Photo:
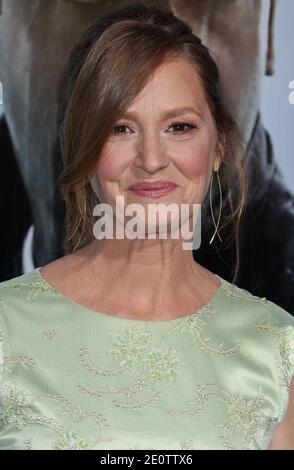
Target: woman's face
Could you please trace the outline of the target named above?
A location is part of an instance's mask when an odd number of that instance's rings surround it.
[[[132,203],[142,204],[145,210],[148,204],[190,204],[201,204],[208,189],[212,170],[216,172],[220,165],[216,155],[217,143],[217,134],[215,125],[204,95],[198,74],[188,61],[181,59],[170,59],[157,68],[145,87],[130,105],[126,112],[117,122],[97,161],[95,179],[96,192],[100,201],[111,205],[115,214],[116,196],[124,196],[124,207]],[[152,182],[161,181],[168,181],[177,185],[172,191],[155,198],[148,195],[142,195],[129,189],[132,184],[144,181]]]

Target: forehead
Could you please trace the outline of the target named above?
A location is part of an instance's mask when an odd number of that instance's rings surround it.
[[[151,74],[145,86],[133,101],[130,107],[138,105],[160,107],[163,102],[165,106],[171,107],[175,104],[182,105],[192,105],[203,109],[205,106],[205,100],[204,93],[200,77],[195,67],[189,61],[184,58],[174,58],[165,61]]]
[[[186,57],[182,57],[171,57],[163,61],[153,72],[150,76],[148,83],[155,83],[160,84],[163,88],[167,82],[173,83],[175,82],[178,86],[179,90],[183,85],[188,85],[190,82],[193,89],[200,88],[201,84],[199,74],[196,68],[196,64],[191,63]]]

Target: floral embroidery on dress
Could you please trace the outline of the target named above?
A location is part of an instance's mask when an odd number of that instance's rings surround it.
[[[245,289],[240,288],[235,284],[229,282],[223,279],[223,290],[225,294],[228,298],[239,300],[249,301],[262,303],[266,305],[268,301],[265,297],[260,298],[260,297],[254,295]]]
[[[37,402],[37,398],[26,392],[22,389],[14,382],[10,382],[1,386],[0,405],[0,428],[2,432],[10,424],[15,424],[17,431],[23,431],[25,426],[32,424],[41,424],[49,427],[57,432],[60,437],[57,441],[52,444],[52,449],[79,449],[90,448],[99,443],[112,440],[112,438],[106,437],[102,434],[108,426],[105,419],[101,415],[95,421],[101,425],[99,434],[93,433],[91,439],[87,441],[78,434],[75,430],[69,429],[62,425],[52,418],[39,415],[32,411],[35,403]],[[69,409],[64,412],[70,414],[74,420],[79,422],[84,419],[96,417],[98,416],[95,412],[87,412],[87,410],[76,408],[67,401],[60,397],[62,402],[67,404]],[[38,397],[38,400],[46,398],[51,398],[50,394]],[[24,445],[29,446],[29,441]]]
[[[200,414],[203,410],[204,405],[208,400],[211,397],[215,396],[215,391],[211,392],[205,384],[198,384],[193,399],[188,406],[181,410],[169,410],[169,414],[174,416],[183,415],[196,416]]]
[[[4,335],[4,331],[2,328],[1,317],[0,320],[0,385],[2,381],[2,377],[4,369],[4,354],[3,347]],[[1,307],[1,302],[0,305]]]
[[[185,408],[181,410],[169,410],[170,415],[185,415],[196,416],[204,412],[204,405],[210,400],[222,401],[226,405],[227,415],[227,420],[223,423],[214,422],[215,427],[220,427],[219,438],[225,449],[236,449],[233,445],[235,435],[238,430],[241,434],[241,449],[260,449],[272,428],[272,423],[276,422],[278,418],[265,415],[262,411],[262,407],[266,398],[260,386],[256,398],[247,400],[240,396],[235,397],[230,393],[217,384],[198,384],[194,398],[190,404]]]
[[[106,419],[102,414],[97,411],[91,411],[81,406],[72,404],[71,402],[60,395],[47,394],[37,397],[40,399],[54,400],[61,407],[62,411],[61,416],[69,417],[75,422],[81,422],[85,420],[93,420],[96,429],[98,425],[100,440],[109,440],[109,438],[105,438],[104,433],[110,427]]]
[[[103,369],[95,365],[89,358],[88,347],[81,348],[80,352],[81,362],[85,369],[96,376],[100,375],[109,378],[119,376],[130,370],[134,370],[132,382],[128,386],[118,387],[114,387],[111,383],[107,383],[104,389],[94,389],[85,384],[81,380],[73,370],[69,371],[69,376],[73,378],[80,391],[94,398],[100,398],[107,394],[113,395],[113,404],[117,407],[127,409],[138,410],[149,406],[161,397],[162,393],[162,389],[161,384],[173,382],[177,378],[178,374],[179,361],[175,349],[165,346],[159,347],[153,344],[151,340],[151,333],[147,331],[136,331],[132,328],[128,327],[123,334],[113,330],[110,331],[110,340],[113,346],[105,352],[118,364],[114,368],[108,369]],[[123,395],[127,398],[131,398],[132,396],[146,391],[147,395],[140,399],[126,402],[118,398],[118,395]]]
[[[38,277],[33,276],[27,280],[21,280],[17,277],[6,281],[2,283],[2,287],[7,288],[11,288],[19,290],[22,290],[22,293],[27,292],[24,296],[26,300],[30,302],[34,302],[37,298],[45,292],[49,291],[54,288],[49,284],[39,275]]]
[[[24,450],[31,450],[33,449],[32,444],[32,439],[26,439],[24,442]]]
[[[24,426],[28,421],[32,419],[33,415],[31,408],[32,400],[33,400],[31,396],[19,388],[16,383],[12,382],[12,383],[2,385],[1,389],[0,404],[0,424],[1,430],[4,430],[8,424],[15,424],[18,430],[22,430]]]
[[[178,374],[178,367],[179,363],[176,350],[170,347],[168,351],[163,351],[157,348],[149,352],[143,360],[145,368],[145,375],[149,372],[150,376],[150,383],[164,382],[171,382],[175,380]]]
[[[91,440],[87,440],[81,436],[78,432],[72,429],[68,429],[61,437],[59,440],[55,441],[52,445],[52,449],[57,450],[83,450],[92,449],[95,445],[100,444],[104,442],[112,440],[111,438],[107,439],[102,439],[101,436],[93,434]]]
[[[244,441],[243,449],[252,449],[261,450],[267,437],[272,429],[272,423],[276,422],[278,418],[265,415],[262,411],[262,407],[265,403],[266,396],[264,394],[260,386],[256,398],[247,400],[242,397],[234,397],[226,392],[226,396],[222,398],[225,402],[227,406],[228,418],[229,416],[228,422],[220,425],[223,430],[223,434],[220,436],[226,449],[232,449],[230,442],[233,442],[233,436],[237,429],[243,434]]]
[[[54,449],[59,450],[81,450],[86,449],[89,447],[89,443],[76,432],[77,431],[70,430],[63,435],[62,438],[55,442],[54,447]]]
[[[185,439],[180,442],[180,446],[181,450],[188,450],[193,449],[193,443],[192,439]]]
[[[90,360],[89,355],[89,348],[87,347],[82,347],[79,352],[80,360],[83,365],[84,368],[88,370],[91,374],[98,376],[110,377],[114,377],[124,373],[124,369],[119,366],[116,368],[110,370],[105,368],[99,367]]]
[[[113,348],[109,352],[118,363],[119,361],[119,366],[123,368],[132,368],[136,365],[138,361],[141,361],[150,346],[151,336],[149,332],[143,332],[137,333],[133,328],[128,328],[126,331],[125,336],[115,331],[111,331],[111,339],[113,344]]]
[[[9,356],[5,356],[4,359],[4,366],[7,371],[12,372],[14,367],[19,364],[22,368],[28,369],[28,367],[32,367],[36,366],[36,363],[34,359],[30,357],[23,355],[13,355]]]
[[[52,329],[48,329],[43,331],[43,337],[49,340],[51,340],[55,338],[56,336],[56,330]]]
[[[274,323],[269,321],[263,321],[261,322],[256,322],[255,324],[256,328],[262,331],[268,332],[272,334],[273,338],[277,345],[277,350],[279,355],[277,359],[278,363],[277,365],[280,371],[280,375],[279,379],[282,387],[284,387],[288,390],[290,382],[294,369],[294,341],[291,337],[289,333],[289,327],[278,323]],[[294,328],[292,325],[290,328]]]
[[[237,342],[234,346],[230,347],[226,346],[223,342],[219,344],[215,343],[212,337],[205,334],[205,329],[207,326],[207,320],[217,313],[217,309],[213,308],[211,304],[207,304],[201,312],[190,316],[184,319],[180,328],[180,331],[190,334],[193,338],[193,342],[198,342],[202,351],[203,351],[214,356],[230,356],[236,353],[241,347],[241,343]]]

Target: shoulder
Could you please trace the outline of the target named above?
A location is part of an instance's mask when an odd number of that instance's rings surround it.
[[[8,304],[12,306],[18,299],[22,301],[26,299],[29,301],[33,299],[34,295],[34,291],[39,288],[41,289],[45,289],[44,283],[41,278],[38,274],[38,268],[36,268],[31,271],[21,275],[8,280],[0,282],[0,303],[2,306]]]
[[[224,317],[231,325],[242,326],[242,330],[255,328],[257,322],[265,320],[267,317],[267,312],[269,301],[264,297],[260,297],[243,288],[239,287],[233,283],[221,278],[222,289],[221,290],[222,294],[219,298],[219,306],[225,313]]]
[[[291,352],[294,345],[294,317],[287,311],[277,304],[264,297],[260,297],[253,294],[247,290],[230,283],[225,283],[225,289],[227,297],[233,301],[241,313],[241,318],[243,315],[243,320],[247,319],[247,323],[259,331],[264,334],[268,334],[271,338],[276,340],[276,343],[279,347],[279,353],[285,355],[286,351],[292,360]]]
[[[46,304],[46,296],[43,295],[48,291],[50,287],[41,277],[38,273],[38,268],[36,268],[31,271],[16,277],[0,283],[0,316],[2,323],[5,322],[10,325],[15,321],[20,326],[22,319],[27,322],[30,317],[30,313],[40,311],[40,306]]]
[[[277,422],[281,424],[277,429],[272,441],[271,449],[277,449],[294,448],[293,436],[294,422],[294,317],[287,311],[280,306],[265,297],[259,297],[229,282],[225,282],[224,289],[224,307],[227,307],[226,314],[229,320],[228,328],[232,325],[237,325],[237,329],[231,329],[234,333],[241,335],[241,339],[246,346],[246,353],[249,357],[251,353],[263,372],[269,374],[274,385],[278,406]]]
[[[294,317],[287,311],[275,303],[267,299],[266,300],[266,307],[267,315],[269,320],[280,325],[281,326],[289,326],[291,331],[294,326]]]
[[[18,286],[22,286],[23,287],[27,286],[30,282],[36,278],[36,275],[39,268],[36,268],[28,272],[13,278],[0,282],[0,289],[1,293],[3,293],[9,289]]]
[[[281,363],[281,367],[284,374],[284,379],[282,385],[288,390],[292,378],[294,373],[294,317],[287,311],[276,304],[268,300],[267,302],[266,309],[267,318],[264,325],[271,333],[275,340],[275,342],[278,348],[278,352]]]
[[[26,310],[25,303],[30,301],[30,297],[32,290],[32,286],[37,279],[36,272],[36,268],[30,272],[16,277],[9,280],[0,282],[0,381],[2,382],[4,371],[4,342],[5,344],[5,351],[8,352],[8,345],[7,336],[10,335],[10,330],[15,331],[14,322],[19,331],[23,332],[21,319],[22,317],[22,312]]]
[[[278,305],[268,300],[266,301],[266,318],[263,326],[270,331],[278,347],[278,353],[281,360],[282,366],[285,376],[284,384],[288,390],[288,388],[292,377],[294,373],[294,317],[287,311]]]
[[[294,319],[291,314],[273,302],[268,301],[267,311],[269,327],[273,333],[276,341],[279,356],[281,408],[277,426],[272,437],[269,450],[294,450]]]
[[[225,280],[222,281],[222,289],[228,305],[231,305],[238,308],[238,309],[242,314],[246,314],[246,317],[255,321],[258,319],[266,321],[274,327],[289,327],[290,330],[293,330],[294,324],[294,317],[287,311],[265,297],[260,297],[253,294],[249,291]]]
[[[259,324],[260,329],[271,334],[279,348],[278,352],[282,358],[288,369],[289,374],[292,375],[294,371],[294,317],[287,311],[275,303],[265,298],[264,307],[264,318]]]
[[[0,282],[0,328],[1,368],[3,374],[3,362],[5,357],[14,356],[19,349],[20,345],[28,350],[32,350],[36,337],[43,333],[48,327],[48,320],[51,320],[52,316],[47,314],[55,310],[56,301],[50,286],[44,281],[38,273],[38,267],[31,271],[6,281]]]
[[[222,305],[225,313],[224,317],[229,329],[235,333],[240,335],[247,346],[252,345],[261,357],[262,356],[272,370],[276,369],[277,377],[277,381],[287,389],[294,371],[294,317],[287,311],[275,303],[264,297],[257,296],[245,289],[240,288],[232,283],[225,281],[223,287]]]

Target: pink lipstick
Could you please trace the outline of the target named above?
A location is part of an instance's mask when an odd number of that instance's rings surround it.
[[[152,182],[145,181],[139,182],[133,184],[129,188],[134,194],[147,197],[156,198],[161,197],[173,191],[177,186],[176,184],[169,181],[160,181]]]

